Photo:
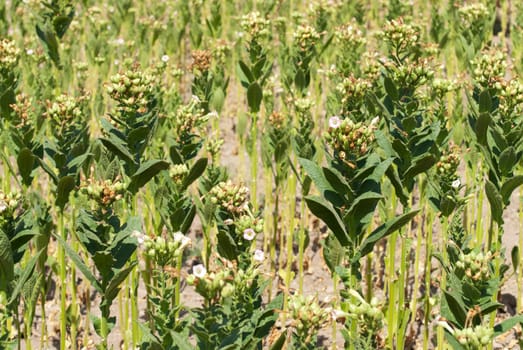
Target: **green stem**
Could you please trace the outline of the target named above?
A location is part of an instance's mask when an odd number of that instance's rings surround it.
[[[257,131],[258,117],[257,113],[252,113],[251,138],[251,197],[251,201],[254,209],[257,210],[258,206],[257,199],[257,182],[258,164]]]
[[[61,290],[60,297],[60,349],[66,349],[67,318],[67,274],[64,248],[60,245],[58,245],[58,251],[59,273]],[[64,212],[62,208],[58,214],[58,233],[63,239],[65,242],[67,239],[67,234],[65,230],[64,221]]]
[[[181,302],[181,274],[183,262],[183,253],[181,253],[177,258],[177,264],[176,268],[177,272],[177,277],[176,279],[174,301],[174,305],[177,310],[175,314],[175,319],[178,319],[179,315],[179,311],[178,308]]]

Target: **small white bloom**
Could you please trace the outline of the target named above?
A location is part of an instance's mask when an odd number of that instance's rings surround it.
[[[234,224],[234,221],[231,219],[227,219],[223,222],[225,223],[223,224],[228,226]]]
[[[165,63],[167,63],[169,61],[170,57],[167,55],[163,55],[161,58],[161,60]]]
[[[33,55],[34,54],[34,50],[32,49],[27,49],[26,52],[27,55]]]
[[[6,202],[2,201],[0,201],[0,213],[3,213],[7,208],[8,207]]]
[[[125,40],[123,38],[119,38],[115,40],[115,44],[120,46],[125,44]]]
[[[142,245],[144,243],[145,239],[145,235],[140,232],[141,231],[135,230],[133,232],[132,230],[131,236],[136,238],[138,242],[139,245]]]
[[[376,126],[379,122],[379,117],[377,116],[378,117],[373,118],[370,124],[371,127]]]
[[[173,234],[173,240],[178,243],[178,242],[182,242],[182,240],[183,240],[185,236],[180,232],[179,231]]]
[[[114,65],[117,66],[119,65],[120,61],[117,59],[114,60]]]
[[[255,238],[256,234],[254,230],[252,228],[248,228],[244,230],[243,234],[243,238],[246,240],[251,241]]]
[[[331,314],[332,320],[336,321],[341,320],[348,317],[348,313],[345,312],[341,310],[337,309],[333,309],[330,313]]]
[[[262,250],[258,249],[256,249],[254,253],[254,260],[258,262],[263,262],[265,258],[264,252]]]
[[[193,270],[193,275],[198,278],[204,278],[207,272],[206,268],[201,264],[199,264],[194,266],[193,267],[192,272]]]
[[[181,241],[181,245],[182,247],[186,247],[186,246],[190,245],[191,241],[192,240],[188,237],[184,236]]]
[[[330,118],[329,119],[329,127],[334,129],[338,128],[341,124],[341,120],[338,116],[334,116]]]
[[[459,178],[457,179],[456,180],[452,182],[451,186],[456,189],[458,189],[460,187],[461,183]]]

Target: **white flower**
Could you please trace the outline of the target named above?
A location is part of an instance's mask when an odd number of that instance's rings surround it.
[[[165,63],[167,63],[169,61],[170,57],[167,55],[163,55],[161,58],[161,60]]]
[[[234,224],[234,221],[231,219],[227,219],[223,222],[225,223],[223,224],[228,226]]]
[[[114,65],[117,66],[119,65],[120,61],[117,59],[114,60]]]
[[[244,230],[243,234],[243,238],[246,240],[251,241],[255,238],[256,234],[256,233],[252,228],[248,228]]]
[[[199,264],[194,266],[193,267],[192,272],[193,270],[193,275],[198,278],[204,278],[207,272],[206,268],[201,264]]]
[[[254,253],[254,260],[258,262],[263,262],[265,258],[264,252],[262,250],[258,249],[256,249]]]
[[[8,207],[6,202],[4,201],[0,201],[0,213],[3,213],[7,208]]]
[[[119,38],[114,41],[115,44],[120,46],[125,44],[125,40],[123,38]]]
[[[27,49],[26,52],[27,55],[33,55],[34,54],[34,50],[32,49]]]
[[[329,127],[334,129],[338,128],[341,124],[341,120],[338,116],[334,116],[330,118],[329,119]]]
[[[178,231],[179,232],[174,233],[173,236],[173,240],[178,243],[178,242],[182,242],[182,241],[185,237],[182,233]]]
[[[137,230],[135,230],[131,232],[131,236],[137,239],[139,245],[142,245],[144,243],[146,236],[139,231]]]
[[[379,122],[379,117],[377,116],[378,117],[373,118],[370,124],[371,127],[376,126]]]
[[[456,189],[458,189],[460,187],[461,183],[459,178],[457,179],[456,180],[452,182],[451,186]]]

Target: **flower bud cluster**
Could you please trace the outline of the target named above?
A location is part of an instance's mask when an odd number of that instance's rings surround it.
[[[81,193],[85,194],[89,198],[97,203],[100,207],[105,208],[111,206],[115,202],[122,199],[126,189],[126,187],[121,181],[117,180],[116,181],[106,180],[97,182],[89,179],[87,184],[84,184],[81,188]]]
[[[314,49],[314,48],[319,41],[320,37],[319,33],[317,32],[315,28],[309,25],[299,25],[293,35],[295,45],[303,52],[308,52]]]
[[[264,223],[262,218],[255,218],[249,215],[242,215],[236,220],[234,222],[238,233],[243,235],[243,238],[249,241],[254,240],[255,236],[263,231]]]
[[[32,99],[23,93],[16,95],[16,103],[10,105],[17,117],[17,123],[16,127],[20,128],[31,124],[32,122],[31,116],[34,111],[32,104]]]
[[[521,106],[523,103],[523,85],[517,79],[513,79],[508,82],[502,81],[495,84],[495,87],[498,88],[500,98],[499,109],[506,115],[514,113],[521,114]]]
[[[350,23],[341,26],[336,29],[334,35],[338,43],[342,44],[345,47],[349,48],[353,50],[362,46],[366,45],[366,39],[363,33],[357,26],[357,24]]]
[[[106,89],[112,99],[113,99],[117,102],[119,107],[126,111],[137,111],[140,113],[146,113],[155,87],[155,77],[151,73],[140,71],[135,67],[131,69],[114,75],[110,79],[110,83],[106,84]]]
[[[8,39],[2,39],[0,42],[0,72],[10,72],[14,68],[15,68],[18,62],[20,55],[20,49],[17,47],[15,42]]]
[[[398,83],[403,87],[414,87],[419,86],[424,84],[428,81],[432,80],[434,76],[434,71],[432,68],[428,59],[422,59],[411,62],[408,58],[405,63],[401,65],[397,66],[392,61],[386,62],[385,66],[392,70],[393,74],[392,77],[394,81]]]
[[[490,344],[491,344],[494,337],[494,331],[491,327],[487,327],[482,325],[479,325],[473,328],[471,327],[460,330],[458,329],[454,330],[454,336],[458,341],[462,345],[468,349],[472,349],[477,350],[484,349]]]
[[[192,61],[191,68],[193,71],[206,72],[210,70],[211,64],[212,53],[210,51],[206,50],[196,50],[191,53]]]
[[[378,34],[378,37],[384,40],[398,53],[414,53],[420,50],[420,28],[412,24],[405,23],[402,18],[390,20],[386,23],[383,31]]]
[[[271,127],[276,130],[285,130],[287,127],[289,121],[286,114],[274,111],[268,118],[268,121]]]
[[[294,100],[294,106],[295,108],[297,113],[302,114],[308,114],[314,106],[314,103],[310,98],[306,97],[302,97],[304,98],[299,98]]]
[[[208,152],[213,162],[217,162],[219,158],[222,145],[224,144],[224,139],[218,138],[214,139],[211,139],[207,142],[205,147],[207,152]]]
[[[330,313],[328,309],[320,306],[315,297],[311,296],[306,297],[300,294],[298,295],[293,295],[289,297],[288,308],[291,317],[293,321],[293,325],[300,337],[306,338],[314,336],[320,329],[326,325],[330,318]]]
[[[356,290],[350,289],[347,294],[352,297],[347,301],[347,311],[349,316],[360,321],[359,325],[360,327],[360,331],[367,332],[372,330],[376,331],[381,328],[384,317],[380,304],[377,298],[373,297],[369,304]]]
[[[485,282],[489,280],[491,276],[491,270],[489,265],[493,258],[493,255],[490,251],[486,253],[472,251],[465,255],[462,251],[460,254],[457,262],[456,263],[456,269],[463,272],[468,278],[475,282]]]
[[[342,82],[337,85],[336,88],[337,92],[341,94],[342,98],[341,102],[344,106],[353,105],[358,105],[362,103],[364,98],[366,94],[372,87],[372,83],[368,79],[362,78],[356,78],[351,75],[350,77],[344,78]]]
[[[458,14],[461,21],[462,27],[467,28],[473,27],[473,26],[486,20],[490,15],[488,8],[481,2],[466,4],[458,9]]]
[[[440,159],[436,164],[436,169],[438,177],[445,180],[445,181],[450,183],[458,178],[457,171],[458,167],[460,163],[460,157],[458,152],[458,148],[455,148],[448,153],[442,155]]]
[[[19,193],[5,193],[0,190],[0,219],[6,219],[13,216],[14,213],[18,207],[20,202],[21,196]]]
[[[144,244],[144,254],[160,267],[171,266],[175,266],[179,257],[182,255],[185,248],[189,246],[191,242],[190,238],[186,237],[180,232],[176,232],[171,239],[160,236],[153,238],[145,237]]]
[[[209,119],[209,115],[204,114],[204,110],[199,107],[200,102],[197,98],[193,98],[187,105],[183,105],[179,107],[172,119],[174,124],[174,133],[178,138],[182,138],[189,134],[199,134]]]
[[[222,66],[224,66],[226,62],[227,57],[230,55],[231,48],[231,44],[224,40],[220,39],[215,42],[215,44],[212,49],[212,57],[215,61],[217,65]]]
[[[65,126],[72,122],[77,121],[82,118],[82,113],[83,105],[88,97],[84,96],[75,98],[66,94],[61,94],[53,101],[47,101],[47,111],[45,112],[45,116],[48,117],[58,125]]]
[[[223,210],[228,212],[233,215],[241,215],[246,212],[248,204],[249,190],[246,186],[233,184],[230,180],[226,182],[221,182],[209,191],[211,202],[219,206]]]
[[[185,177],[189,172],[187,165],[183,164],[174,164],[169,170],[169,175],[174,182],[178,185],[181,185]]]
[[[207,300],[218,301],[223,296],[230,296],[234,291],[231,281],[233,280],[232,271],[226,267],[222,268],[218,271],[208,273],[204,266],[200,264],[193,267],[193,273],[187,277],[187,284],[195,286],[196,292],[202,296]]]
[[[450,92],[458,90],[460,87],[460,85],[458,81],[454,79],[450,80],[450,79],[435,78],[432,82],[432,87],[437,96],[441,97]]]
[[[374,122],[369,125],[366,125],[361,122],[355,123],[351,120],[347,118],[344,119],[334,116],[329,119],[329,126],[328,131],[325,136],[327,143],[333,148],[335,156],[341,160],[356,160],[367,153],[368,150],[374,140],[374,131],[376,127]]]
[[[270,36],[270,21],[268,20],[257,11],[255,11],[243,16],[240,21],[240,25],[243,31],[249,36],[251,41],[258,41],[262,39],[266,38]]]
[[[477,58],[472,61],[473,67],[473,76],[476,83],[483,87],[496,87],[496,83],[502,81],[505,75],[507,67],[506,55],[503,51],[498,49],[497,50],[493,50],[487,51]]]

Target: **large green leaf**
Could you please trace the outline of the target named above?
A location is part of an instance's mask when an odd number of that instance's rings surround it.
[[[125,162],[133,164],[135,163],[133,156],[129,151],[124,142],[116,137],[111,135],[108,139],[103,137],[99,139],[105,147],[111,152],[117,156]]]
[[[357,260],[372,252],[375,244],[381,239],[393,233],[410,222],[418,213],[419,209],[401,215],[395,218],[388,221],[377,228],[368,236],[364,240],[361,245],[356,255]]]
[[[498,324],[494,326],[494,337],[496,337],[510,330],[519,323],[523,328],[523,315],[518,315],[516,316],[515,316],[505,320]]]
[[[460,300],[458,296],[456,296],[451,293],[444,291],[442,300],[441,313],[444,317],[453,323],[461,328],[465,326],[466,319],[467,317],[467,313],[463,304]]]
[[[504,204],[507,205],[510,203],[510,198],[514,190],[518,187],[522,185],[523,185],[523,175],[519,175],[512,177],[505,181],[501,187],[500,193]]]
[[[498,191],[494,184],[490,181],[486,179],[485,189],[488,201],[489,201],[491,209],[491,213],[492,217],[498,224],[502,224],[503,220],[502,216],[503,214],[503,199],[501,195]]]
[[[10,241],[8,237],[4,231],[0,229],[0,277],[4,281],[0,282],[0,288],[5,280],[5,282],[11,281],[14,277],[14,263],[12,251]]]
[[[56,205],[63,210],[63,209],[69,200],[69,195],[71,191],[75,188],[75,178],[69,175],[63,177],[59,179],[57,186],[56,193]]]
[[[332,235],[328,235],[323,244],[323,256],[326,264],[331,272],[332,274],[335,270],[336,266],[338,266],[342,263],[345,253],[344,249],[336,238],[336,237]]]
[[[480,114],[476,121],[475,130],[476,135],[478,143],[481,145],[486,145],[487,143],[487,132],[491,119],[490,115],[487,113],[480,113]]]
[[[96,278],[83,261],[76,251],[71,248],[64,240],[63,238],[56,234],[53,235],[59,243],[62,246],[69,257],[75,264],[76,266],[93,287],[100,293],[103,294],[103,290],[101,286]]]
[[[189,186],[203,174],[206,168],[208,163],[208,159],[206,158],[199,158],[194,164],[191,168],[188,174],[184,179],[183,181],[182,188],[186,188]]]
[[[341,244],[343,246],[347,246],[350,244],[350,240],[349,236],[341,219],[338,214],[329,202],[326,201],[322,198],[315,196],[306,196],[305,200],[309,209],[312,213],[323,221],[334,234]]]
[[[161,171],[169,168],[169,162],[162,160],[149,160],[142,164],[136,172],[131,178],[131,181],[129,185],[129,191],[135,193]]]
[[[501,173],[503,176],[507,176],[511,173],[512,173],[517,162],[518,161],[514,147],[508,147],[500,154],[499,159],[499,169]]]
[[[262,89],[258,83],[254,82],[249,85],[247,92],[247,98],[250,111],[255,113],[259,112],[261,103],[263,98],[263,93]]]
[[[110,303],[115,299],[118,294],[120,290],[120,286],[124,281],[132,270],[134,269],[137,264],[137,261],[134,261],[129,264],[129,266],[125,268],[118,271],[115,275],[110,281],[105,291],[104,295],[107,301]]]
[[[33,152],[27,147],[20,150],[17,157],[17,162],[18,168],[24,184],[28,187],[31,183],[33,178],[32,178],[31,174],[35,166],[36,158],[33,154]]]

